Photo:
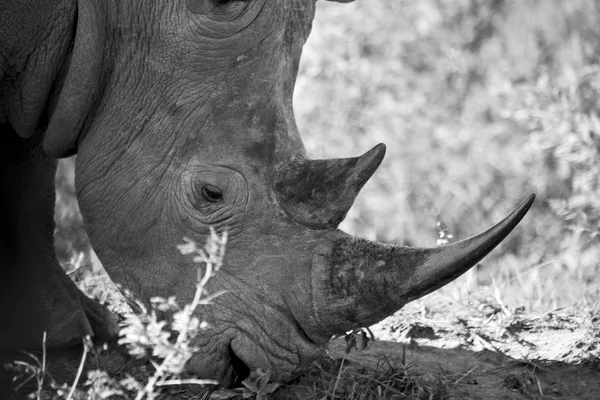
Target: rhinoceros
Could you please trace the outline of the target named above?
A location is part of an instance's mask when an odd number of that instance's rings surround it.
[[[448,283],[469,269],[504,239],[526,213],[534,198],[525,199],[506,219],[478,236],[441,247],[417,248],[388,245],[353,237],[338,229],[358,193],[383,160],[386,146],[379,144],[359,157],[315,160],[308,158],[294,119],[292,96],[302,48],[309,34],[315,10],[315,0],[125,0],[2,0],[0,20],[0,120],[2,195],[0,303],[2,353],[40,348],[45,331],[47,349],[68,347],[87,334],[104,341],[116,335],[116,321],[104,307],[84,296],[62,271],[53,253],[54,174],[58,158],[76,154],[76,191],[90,240],[109,275],[140,298],[176,295],[182,303],[193,298],[196,266],[175,247],[187,236],[202,244],[212,228],[230,234],[223,268],[209,283],[208,291],[227,290],[202,314],[213,326],[191,344],[199,349],[186,366],[191,373],[230,385],[255,368],[270,369],[274,380],[288,380],[321,355],[331,336],[380,321],[406,304]]]

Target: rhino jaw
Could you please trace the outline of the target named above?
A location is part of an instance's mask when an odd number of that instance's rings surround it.
[[[340,231],[326,233],[313,254],[312,280],[313,304],[316,323],[311,328],[319,334],[336,334],[378,322],[401,308],[407,303],[431,292],[454,280],[476,264],[505,238],[526,214],[536,197],[531,195],[517,206],[513,212],[498,224],[478,235],[448,245],[431,248],[417,248],[388,245],[352,237]]]

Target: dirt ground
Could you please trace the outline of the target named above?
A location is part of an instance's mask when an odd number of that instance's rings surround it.
[[[406,371],[418,384],[441,387],[437,393],[429,391],[426,399],[600,399],[600,310],[598,305],[563,308],[540,314],[527,313],[522,309],[510,308],[486,292],[473,292],[459,300],[451,298],[442,290],[409,304],[394,315],[369,328],[376,340],[369,340],[365,349],[346,352],[347,344],[343,337],[334,340],[329,347],[329,356],[335,361],[327,375],[334,376],[339,373],[339,368],[349,368],[348,374],[360,369],[362,374],[383,364],[388,368]],[[315,375],[309,375],[283,390],[276,392],[272,397],[276,399],[303,399],[302,390],[315,385]],[[117,289],[107,290],[108,283],[101,281],[97,291],[92,287],[83,288],[96,297],[102,292],[104,300],[112,304],[114,312],[121,313],[126,311]],[[319,375],[320,385],[324,377]],[[390,396],[396,399],[407,398]]]
[[[474,298],[464,305],[433,299],[429,301],[409,305],[395,315],[370,328],[377,340],[370,342],[366,350],[346,352],[346,343],[342,337],[331,344],[330,355],[334,358],[345,358],[352,365],[375,368],[384,358],[391,365],[410,369],[413,374],[426,381],[443,380],[445,392],[439,398],[469,399],[600,399],[600,371],[599,354],[600,325],[597,314],[593,310],[582,307],[563,309],[537,316],[526,315],[480,299]]]
[[[360,341],[347,353],[348,343],[343,336],[331,342],[328,352],[331,359],[316,367],[313,372],[263,398],[276,399],[292,399],[319,398],[336,400],[349,398],[405,399],[600,399],[600,314],[596,306],[563,308],[539,315],[526,314],[522,309],[511,309],[485,296],[472,295],[464,302],[451,301],[442,294],[435,293],[424,299],[410,304],[391,317],[372,327],[366,341]],[[124,354],[113,354],[101,361],[102,368],[117,376],[146,368]],[[127,308],[116,288],[107,291],[103,281],[98,287],[111,305],[112,312],[123,313]],[[201,394],[196,390],[179,389],[174,397],[168,394],[166,398],[197,398]],[[367,385],[375,387],[369,396],[356,396],[356,391]],[[67,359],[74,372],[79,354],[74,354]],[[226,391],[212,394],[214,399],[228,398]],[[86,291],[92,295],[95,289],[87,286]],[[379,391],[384,394],[372,396]]]

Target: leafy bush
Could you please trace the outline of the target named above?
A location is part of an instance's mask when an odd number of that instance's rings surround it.
[[[181,253],[194,255],[193,261],[199,264],[195,295],[191,302],[180,308],[174,296],[167,299],[157,297],[151,298],[151,306],[149,310],[143,303],[136,301],[141,313],[127,313],[119,334],[119,344],[125,346],[132,357],[147,359],[153,368],[149,368],[146,376],[136,377],[131,375],[118,379],[101,370],[89,370],[83,386],[85,390],[77,389],[78,384],[87,355],[93,346],[89,337],[84,339],[84,350],[78,372],[72,385],[58,384],[50,377],[46,377],[46,348],[42,360],[30,354],[32,362],[17,361],[11,367],[23,377],[25,382],[35,377],[37,384],[36,390],[28,397],[39,400],[48,398],[67,399],[106,399],[114,397],[139,400],[158,398],[164,387],[189,384],[200,385],[218,384],[216,381],[191,378],[186,380],[180,377],[186,364],[197,349],[191,345],[192,340],[203,330],[207,329],[208,323],[200,319],[194,314],[224,292],[209,294],[205,289],[208,280],[216,274],[222,265],[227,237],[226,233],[219,237],[213,229],[211,234],[204,247],[199,247],[192,240],[186,239],[184,245],[178,246]],[[170,323],[162,319],[158,315],[171,315]],[[44,389],[44,380],[50,385],[51,390]]]

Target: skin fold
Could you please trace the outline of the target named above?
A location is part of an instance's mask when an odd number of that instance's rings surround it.
[[[141,298],[177,296],[180,305],[192,300],[197,266],[175,248],[187,236],[203,244],[211,227],[229,234],[224,267],[209,283],[208,292],[228,291],[201,314],[212,326],[191,344],[201,349],[191,359],[188,370],[203,378],[215,378],[225,386],[237,383],[253,368],[271,369],[274,380],[289,380],[324,354],[324,347],[333,334],[380,320],[414,299],[454,279],[476,263],[511,231],[531,205],[531,197],[499,226],[471,240],[441,249],[409,249],[355,240],[337,229],[361,188],[383,160],[386,146],[378,145],[362,156],[337,160],[309,160],[294,119],[292,97],[303,44],[309,35],[316,5],[314,0],[178,1],[0,0],[0,136],[2,151],[3,207],[0,290],[0,312],[8,316],[0,335],[3,354],[40,347],[43,331],[52,332],[48,347],[68,347],[88,333],[101,340],[115,335],[117,327],[111,315],[102,307],[84,297],[58,267],[52,248],[55,159],[77,153],[76,187],[79,204],[92,244],[110,277]],[[385,305],[369,313],[373,304]]]

